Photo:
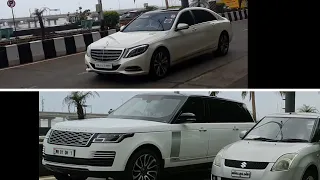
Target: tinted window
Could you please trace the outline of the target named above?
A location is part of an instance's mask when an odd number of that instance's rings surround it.
[[[125,28],[122,32],[126,32],[145,31],[165,31],[171,29],[172,25],[175,20],[177,13],[176,11],[169,11],[165,12],[157,12],[147,13],[143,14],[133,21],[128,25]]]
[[[196,22],[196,23],[200,23],[210,21],[217,20],[214,15],[213,15],[207,11],[201,10],[192,10],[193,15],[195,16]]]
[[[191,113],[195,114],[196,118],[196,122],[199,123],[205,123],[205,117],[204,119],[205,114],[204,103],[202,99],[200,98],[189,97],[185,104],[183,106],[181,111],[183,112],[181,113]]]
[[[208,122],[215,123],[229,123],[236,122],[234,123],[245,122],[253,122],[253,120],[251,116],[247,110],[242,104],[231,102],[221,100],[209,99],[207,101],[208,110],[210,114],[208,117]]]
[[[178,24],[180,23],[184,23],[190,25],[188,26],[194,25],[194,20],[190,12],[188,11],[183,13],[182,13],[179,18],[178,23]]]

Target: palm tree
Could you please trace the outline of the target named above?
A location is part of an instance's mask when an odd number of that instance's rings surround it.
[[[39,10],[41,9],[35,9],[34,13],[33,13],[38,19],[40,25],[41,31],[41,36],[44,41],[45,37],[45,29],[43,21],[43,14],[46,10],[46,8],[42,8],[44,9]]]
[[[249,101],[253,102],[252,103],[252,113],[254,121],[256,122],[256,113],[255,98],[255,92],[251,91],[250,92],[244,91],[241,93],[242,99],[245,99],[249,94]]]
[[[209,91],[209,96],[216,96],[221,92],[218,91]]]
[[[304,105],[297,110],[300,112],[311,113],[315,113],[319,112],[316,108],[308,105],[302,104]]]
[[[68,109],[70,113],[70,107],[73,106],[77,108],[77,111],[78,119],[84,119],[85,117],[85,115],[83,107],[85,104],[88,98],[92,97],[93,99],[95,96],[99,96],[100,95],[96,92],[94,92],[88,91],[90,92],[77,91],[73,91],[75,92],[71,92],[68,96],[64,98],[63,103],[64,104],[68,105]]]

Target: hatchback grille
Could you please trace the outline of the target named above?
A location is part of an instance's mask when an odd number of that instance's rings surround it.
[[[96,49],[92,49],[91,52],[91,58],[98,61],[114,61],[119,59],[122,53],[122,50],[110,50]]]
[[[270,163],[266,162],[256,162],[244,161],[230,160],[226,159],[225,162],[225,166],[230,167],[245,169],[265,169],[268,165]],[[242,166],[242,163],[245,163],[245,166]]]
[[[77,146],[82,147],[87,146],[90,140],[94,134],[93,133],[79,132],[61,131],[57,130],[53,130],[49,137],[48,142],[49,144],[53,144],[69,146]]]

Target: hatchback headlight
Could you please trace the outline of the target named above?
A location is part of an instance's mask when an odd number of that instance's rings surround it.
[[[133,47],[127,50],[126,55],[123,57],[128,58],[140,55],[142,54],[148,49],[149,45],[141,45],[139,46]]]
[[[286,171],[290,169],[293,161],[294,161],[294,158],[298,155],[295,153],[291,153],[289,154],[285,154],[280,157],[273,166],[271,170],[272,171]]]
[[[214,160],[213,164],[219,167],[221,167],[222,159],[222,155],[224,151],[224,149],[223,149],[219,151]]]
[[[117,133],[105,133],[103,134],[99,134],[94,138],[93,143],[116,143],[120,142],[124,139],[130,137],[132,137],[134,134]]]

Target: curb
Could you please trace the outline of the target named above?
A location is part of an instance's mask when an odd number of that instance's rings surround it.
[[[102,38],[116,32],[115,28],[107,31],[101,32],[94,32],[63,37],[53,38],[53,39],[33,41],[28,43],[8,45],[0,48],[0,69],[39,61],[53,58],[68,55],[77,53],[85,51],[88,45]]]

